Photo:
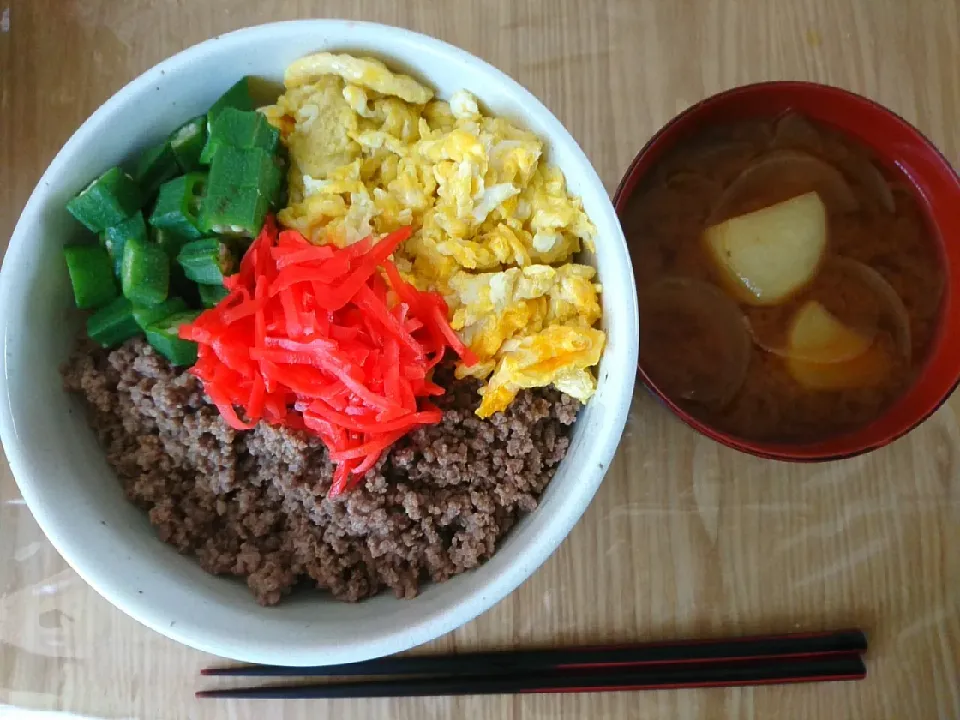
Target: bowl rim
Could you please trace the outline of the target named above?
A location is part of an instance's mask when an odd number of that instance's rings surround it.
[[[608,273],[612,276],[624,273],[628,302],[617,309],[636,330],[629,336],[617,337],[625,364],[611,365],[601,383],[612,382],[618,389],[605,413],[604,433],[582,447],[582,453],[592,459],[577,483],[562,498],[539,533],[513,552],[500,573],[423,612],[413,624],[343,645],[324,639],[292,656],[284,647],[246,640],[229,640],[214,632],[169,625],[147,596],[127,592],[114,580],[88,564],[86,552],[70,540],[71,531],[46,515],[33,488],[44,481],[33,478],[25,447],[21,446],[10,401],[7,353],[0,357],[0,404],[0,440],[21,494],[48,540],[89,586],[122,612],[166,637],[196,649],[252,662],[292,665],[311,665],[350,662],[406,650],[448,633],[495,605],[531,576],[568,535],[591,501],[611,464],[628,417],[638,355],[638,309],[629,255],[621,232],[607,240],[612,250]],[[549,144],[562,143],[589,187],[606,200],[609,219],[619,231],[619,222],[609,194],[592,164],[572,135],[540,100],[511,77],[489,63],[449,43],[407,29],[377,23],[336,19],[306,19],[268,23],[241,28],[206,40],[177,52],[137,76],[112,95],[77,128],[48,165],[28,198],[9,241],[0,274],[0,306],[16,295],[12,268],[23,256],[27,240],[24,217],[34,217],[46,201],[44,183],[63,169],[86,135],[116,109],[127,105],[138,92],[174,68],[201,62],[213,47],[256,39],[260,34],[315,31],[322,47],[324,31],[350,29],[360,39],[371,33],[416,44],[475,67],[482,74],[523,100],[546,128],[543,134]],[[5,318],[1,321],[5,344],[10,326]]]
[[[735,86],[704,97],[670,119],[645,143],[628,165],[613,195],[613,203],[619,217],[642,178],[638,170],[651,151],[668,152],[681,138],[676,138],[661,149],[659,145],[665,135],[682,123],[714,106],[734,98],[780,90],[791,91],[810,91],[855,102],[871,113],[885,116],[916,137],[927,152],[936,158],[940,167],[949,171],[954,184],[960,189],[960,174],[935,144],[919,129],[896,112],[874,100],[844,88],[824,83],[799,80],[770,80]],[[943,406],[960,385],[960,366],[943,392],[921,413],[890,432],[884,433],[873,440],[865,440],[842,451],[818,450],[817,446],[823,441],[796,444],[751,440],[720,430],[688,413],[666,395],[640,366],[638,360],[638,375],[643,385],[678,418],[695,431],[727,447],[758,458],[797,463],[815,463],[849,459],[881,448],[905,436],[921,425]],[[896,402],[863,427],[828,437],[829,442],[839,441],[870,426],[894,409]],[[924,214],[934,225],[938,225],[918,188],[914,187]],[[925,364],[937,349],[936,342],[946,326],[946,318],[940,317],[930,356],[924,360]],[[911,387],[920,381],[922,370]],[[938,246],[948,241],[939,239]]]

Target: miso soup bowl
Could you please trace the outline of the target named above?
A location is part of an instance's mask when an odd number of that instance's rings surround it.
[[[627,417],[635,381],[638,350],[636,290],[626,245],[606,189],[577,143],[542,103],[498,69],[451,45],[406,30],[369,23],[309,19],[253,27],[217,37],[175,55],[135,79],[101,106],[71,137],[42,176],[16,226],[0,272],[0,321],[4,350],[0,366],[0,428],[4,449],[26,504],[55,548],[93,588],[125,613],[170,638],[205,651],[243,661],[299,666],[351,662],[401,651],[451,631],[498,602],[531,575],[562,541],[589,504],[612,460]],[[61,249],[80,228],[65,210],[65,203],[101,172],[159,141],[182,122],[203,112],[245,73],[281,81],[286,66],[299,57],[323,49],[377,55],[392,66],[422,79],[444,98],[463,88],[473,92],[490,112],[512,119],[544,139],[549,159],[560,168],[597,228],[596,252],[583,260],[596,265],[603,288],[604,327],[609,341],[598,371],[598,389],[575,423],[570,448],[536,510],[511,529],[487,564],[442,583],[424,585],[418,598],[400,601],[389,592],[356,604],[340,603],[320,591],[295,593],[275,607],[259,607],[243,582],[209,575],[193,560],[158,540],[145,514],[128,502],[85,418],[81,401],[64,393],[58,367],[67,357],[83,319],[75,310]]]
[[[879,417],[859,429],[811,443],[791,444],[747,440],[717,429],[690,415],[667,397],[640,366],[638,375],[653,394],[689,426],[724,445],[759,457],[798,462],[825,461],[850,457],[885,446],[916,428],[947,400],[960,381],[960,335],[949,330],[960,327],[960,177],[934,145],[915,128],[889,110],[865,98],[839,88],[804,82],[768,82],[735,88],[707,98],[674,118],[645,145],[630,165],[615,194],[614,205],[621,214],[636,188],[662,157],[681,142],[710,127],[746,119],[770,117],[792,110],[843,132],[874,151],[877,161],[902,173],[913,184],[919,204],[926,213],[942,258],[945,275],[945,288],[939,325],[931,350],[913,385]]]

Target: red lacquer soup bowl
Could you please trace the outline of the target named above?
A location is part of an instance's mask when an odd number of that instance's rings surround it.
[[[640,367],[640,378],[657,397],[689,426],[726,446],[761,457],[798,462],[833,460],[854,456],[886,445],[917,427],[943,404],[960,382],[960,334],[949,331],[960,324],[960,177],[932,143],[906,121],[872,101],[838,88],[803,82],[768,82],[736,88],[706,99],[685,111],[661,129],[635,157],[616,192],[613,203],[621,216],[635,188],[665,154],[681,142],[713,126],[748,119],[771,118],[792,110],[840,131],[873,150],[879,163],[896,169],[914,186],[919,204],[926,213],[943,262],[945,283],[940,320],[929,354],[912,386],[879,417],[858,429],[811,443],[777,443],[745,439],[719,430],[694,417],[672,402]],[[639,324],[643,343],[643,317]]]

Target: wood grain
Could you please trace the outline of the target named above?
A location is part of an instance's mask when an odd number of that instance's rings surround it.
[[[823,466],[797,467],[747,458],[699,437],[638,391],[618,459],[586,515],[552,558],[520,589],[477,620],[433,644],[443,650],[861,625],[873,633],[868,679],[859,684],[604,695],[289,703],[196,703],[197,671],[212,658],[176,645],[120,614],[81,582],[45,541],[21,500],[6,465],[0,475],[0,703],[81,713],[106,718],[338,718],[440,719],[655,718],[927,719],[960,719],[960,404],[956,397],[911,436],[869,456]],[[953,0],[592,0],[434,2],[429,0],[358,1],[0,0],[0,238],[7,238],[35,182],[63,142],[99,104],[135,76],[170,54],[220,32],[271,20],[304,17],[353,17],[406,26],[461,46],[500,67],[545,101],[577,138],[611,191],[636,150],[669,118],[698,99],[731,86],[766,79],[806,79],[837,84],[876,99],[921,128],[956,165],[960,151],[960,4]]]

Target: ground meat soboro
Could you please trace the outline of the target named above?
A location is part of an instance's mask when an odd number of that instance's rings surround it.
[[[248,433],[230,429],[204,396],[200,382],[184,371],[173,368],[140,339],[109,352],[82,342],[64,368],[65,388],[84,397],[91,423],[130,500],[145,509],[160,538],[186,554],[194,554],[209,573],[243,576],[260,604],[276,603],[298,583],[312,584],[345,601],[358,601],[388,586],[400,597],[415,597],[423,580],[441,581],[483,563],[522,513],[532,511],[568,447],[569,432],[580,405],[575,400],[549,389],[521,392],[507,411],[484,421],[472,414],[478,402],[475,383],[454,381],[448,371],[439,372],[436,381],[449,389],[439,403],[445,412],[443,422],[417,431],[400,440],[355,490],[333,500],[325,498],[334,471],[320,440],[262,424]]]

